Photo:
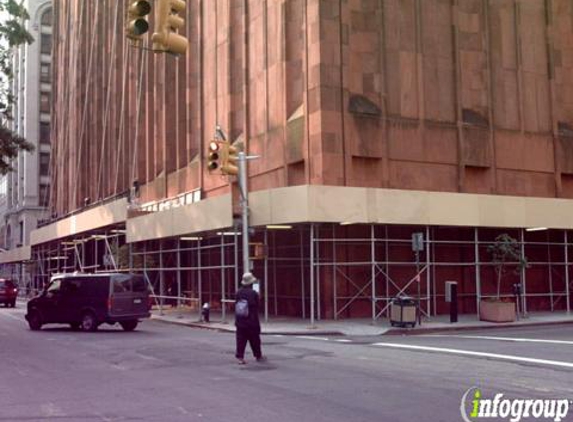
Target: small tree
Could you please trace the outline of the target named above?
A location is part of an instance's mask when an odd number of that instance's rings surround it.
[[[515,266],[514,272],[520,276],[520,282],[521,280],[521,274],[523,269],[528,267],[528,263],[527,259],[522,253],[518,241],[506,233],[496,236],[494,243],[487,247],[487,251],[491,255],[497,276],[497,299],[499,300],[501,292],[501,281],[504,275],[507,271],[507,266]]]

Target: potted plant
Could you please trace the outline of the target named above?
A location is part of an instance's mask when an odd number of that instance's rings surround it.
[[[513,267],[515,273],[521,278],[523,269],[528,267],[527,259],[522,253],[518,241],[505,232],[496,237],[494,243],[488,246],[487,250],[491,257],[495,269],[497,286],[496,291],[496,297],[485,299],[480,302],[480,319],[495,322],[511,322],[516,320],[516,308],[514,302],[501,299],[501,286],[502,280],[508,269]]]

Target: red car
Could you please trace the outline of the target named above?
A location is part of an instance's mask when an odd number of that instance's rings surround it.
[[[3,303],[6,307],[10,306],[15,307],[18,290],[17,286],[14,284],[12,280],[6,279],[0,279],[0,303]]]

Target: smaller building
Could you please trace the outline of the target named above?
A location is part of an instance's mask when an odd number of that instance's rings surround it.
[[[0,178],[0,248],[11,251],[11,255],[26,259],[30,254],[29,243],[30,233],[38,227],[38,221],[46,219],[50,192],[50,163],[51,145],[50,138],[51,106],[52,33],[53,13],[51,0],[25,0],[24,4],[31,18],[26,22],[26,27],[36,41],[29,45],[23,45],[14,51],[14,69],[13,90],[15,101],[13,112],[12,130],[34,145],[35,149],[32,153],[21,152],[12,164],[14,171]],[[1,270],[6,275],[22,277],[22,265],[4,265]]]

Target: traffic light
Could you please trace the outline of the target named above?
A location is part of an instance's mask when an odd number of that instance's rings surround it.
[[[227,140],[221,144],[221,170],[223,174],[230,175],[238,175],[237,159],[238,161],[238,149],[230,144]]]
[[[156,0],[156,17],[155,21],[156,31],[152,34],[153,47],[153,51],[168,52],[175,54],[183,54],[187,51],[188,42],[187,38],[175,32],[184,26],[184,19],[178,15],[186,9],[186,3],[182,0]]]
[[[149,1],[145,0],[140,0],[136,1],[132,1],[127,8],[127,14],[126,33],[127,37],[133,40],[141,40],[142,35],[149,31],[149,25],[146,17],[151,11],[151,5]]]
[[[220,142],[214,140],[209,143],[208,163],[207,167],[209,171],[213,171],[220,168]]]

